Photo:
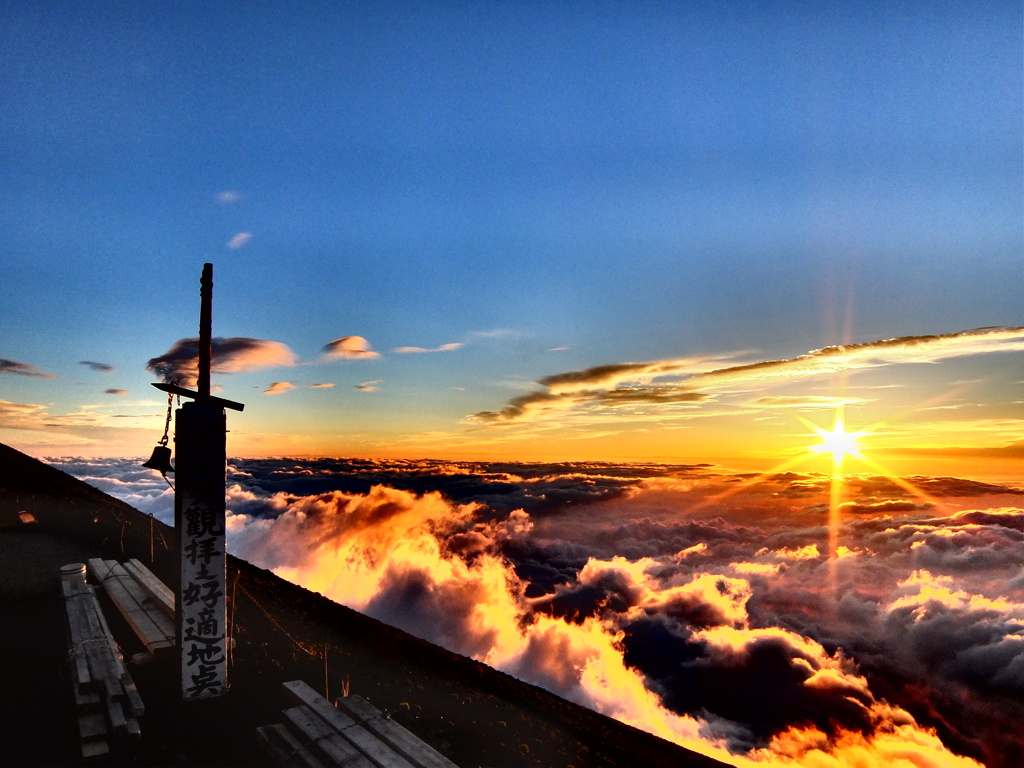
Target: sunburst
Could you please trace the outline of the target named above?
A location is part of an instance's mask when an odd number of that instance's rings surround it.
[[[814,424],[810,425],[822,440],[821,444],[807,446],[810,451],[818,453],[831,454],[833,458],[833,466],[837,469],[841,466],[844,458],[848,456],[859,459],[864,459],[860,452],[862,447],[858,441],[871,433],[864,431],[846,431],[841,414],[837,414],[831,431],[823,429]]]

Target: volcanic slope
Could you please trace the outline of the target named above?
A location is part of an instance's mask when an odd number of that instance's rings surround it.
[[[472,660],[444,650],[281,579],[274,574],[233,557],[228,560],[228,611],[236,637],[228,694],[218,700],[181,704],[175,692],[174,667],[154,663],[129,667],[146,705],[140,743],[129,752],[114,753],[111,764],[196,766],[271,765],[255,742],[255,727],[281,721],[280,711],[288,706],[280,683],[299,678],[332,697],[348,692],[362,696],[464,768],[471,766],[650,766],[711,768],[722,764],[571,703]],[[0,443],[0,627],[0,727],[5,765],[80,765],[58,568],[90,558],[139,559],[171,586],[175,579],[175,530],[52,467]],[[144,649],[110,605],[105,613],[126,660]]]

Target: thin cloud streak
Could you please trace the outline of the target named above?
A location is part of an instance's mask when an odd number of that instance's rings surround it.
[[[56,375],[47,373],[31,365],[7,359],[0,358],[0,374],[10,374],[23,376],[32,378],[51,379],[57,378]]]
[[[113,365],[105,363],[92,361],[85,361],[83,360],[78,363],[88,367],[94,371],[111,374],[115,372],[115,368]]]
[[[477,412],[468,420],[483,424],[505,424],[529,421],[555,412],[619,402],[657,404],[699,401],[712,398],[708,391],[743,385],[776,384],[812,377],[903,363],[929,363],[960,356],[1024,350],[1024,327],[1009,328],[982,328],[951,334],[901,337],[858,344],[829,346],[794,358],[765,361],[708,369],[708,362],[727,358],[689,358],[638,363],[609,364],[545,377],[536,382],[547,389],[514,398],[502,410]],[[683,376],[677,382],[650,384],[657,378]],[[637,385],[623,388],[628,383]]]
[[[397,354],[414,354],[452,351],[457,350],[465,346],[464,343],[447,343],[435,348],[426,348],[414,346],[403,346],[394,348],[390,351]]]
[[[269,388],[263,391],[263,394],[268,395],[274,395],[281,394],[295,388],[295,385],[287,381],[277,381],[270,384]]]

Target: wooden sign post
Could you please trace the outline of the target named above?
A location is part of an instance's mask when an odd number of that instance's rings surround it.
[[[159,389],[193,399],[176,410],[175,429],[176,462],[175,525],[179,535],[180,581],[176,595],[177,646],[179,650],[182,698],[187,701],[221,696],[227,691],[226,576],[225,522],[226,432],[225,408],[243,410],[243,404],[210,396],[210,373],[212,361],[212,264],[206,263],[202,274],[198,374],[198,392],[166,384],[153,384]]]

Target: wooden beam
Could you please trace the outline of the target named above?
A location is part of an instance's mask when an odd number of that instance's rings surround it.
[[[88,560],[90,573],[101,584],[111,600],[153,657],[159,658],[172,652],[174,648],[174,628],[168,624],[167,617],[155,610],[152,615],[142,606],[137,598],[141,590],[116,561],[106,561],[96,558]]]
[[[350,768],[374,768],[374,764],[365,757],[351,744],[306,706],[300,705],[284,710],[282,713],[289,728],[299,737],[301,742],[311,747],[316,755],[332,765]]]
[[[154,602],[172,621],[175,615],[175,597],[173,591],[169,588],[144,565],[138,559],[132,559],[122,564],[125,569],[139,584],[146,593]]]
[[[324,768],[324,764],[319,760],[294,737],[283,724],[277,723],[271,725],[261,726],[256,729],[257,740],[278,764],[287,768]]]
[[[284,682],[282,686],[287,697],[295,703],[305,705],[366,756],[377,768],[414,768],[412,763],[363,727],[347,714],[336,708],[302,680]]]
[[[335,705],[410,761],[419,768],[458,768],[457,765],[398,723],[384,715],[381,711],[359,696],[349,696],[336,699]]]

